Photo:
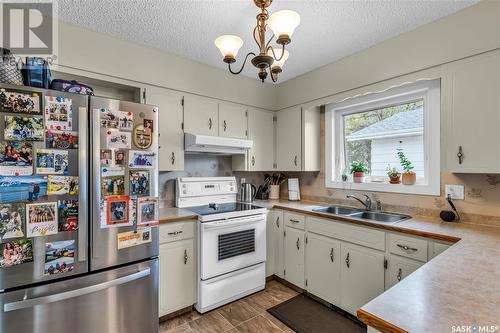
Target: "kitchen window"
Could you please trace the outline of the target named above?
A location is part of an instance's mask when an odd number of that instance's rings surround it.
[[[359,190],[434,195],[440,195],[440,80],[426,80],[389,89],[379,93],[372,93],[327,105],[326,110],[326,187]],[[412,163],[416,178],[415,185],[389,184],[388,171],[395,168],[401,173],[403,169],[398,153],[402,153]],[[355,162],[360,162],[368,168],[363,183],[353,182],[353,177],[350,173],[350,165]]]

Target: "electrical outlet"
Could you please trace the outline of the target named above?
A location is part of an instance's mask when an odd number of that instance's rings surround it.
[[[462,185],[445,185],[445,195],[447,198],[449,194],[451,197],[451,199],[458,200],[464,200],[464,186]]]

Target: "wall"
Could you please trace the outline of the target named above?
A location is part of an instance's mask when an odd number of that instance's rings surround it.
[[[140,84],[147,84],[234,102],[267,109],[275,109],[275,96],[273,92],[273,85],[240,75],[235,77],[227,71],[165,53],[155,49],[139,45],[63,22],[59,22],[59,44],[58,61],[62,70],[85,76],[91,74],[97,78],[108,79],[112,77],[131,81]]]

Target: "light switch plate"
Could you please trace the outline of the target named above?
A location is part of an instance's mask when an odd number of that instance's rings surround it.
[[[445,185],[445,196],[448,197],[448,195],[451,195],[451,199],[456,200],[464,200],[464,186],[462,185]]]

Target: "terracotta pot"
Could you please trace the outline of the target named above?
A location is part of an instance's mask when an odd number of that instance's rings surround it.
[[[354,172],[353,175],[353,182],[358,183],[364,183],[365,181],[365,173],[361,172]]]
[[[400,184],[401,182],[401,175],[399,174],[393,174],[389,175],[390,180],[390,184]]]
[[[402,173],[402,183],[405,185],[414,185],[416,182],[416,173],[412,172],[408,172],[410,173]]]

